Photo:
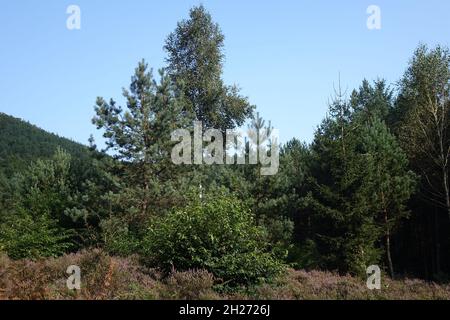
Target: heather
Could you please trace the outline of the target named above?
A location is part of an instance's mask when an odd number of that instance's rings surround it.
[[[4,255],[0,256],[0,299],[55,299],[62,300],[83,299],[104,300],[127,299],[133,300],[162,299],[193,299],[208,300],[223,299],[316,300],[341,300],[384,299],[395,300],[418,299],[450,299],[450,286],[414,279],[391,280],[387,277],[383,278],[381,290],[370,290],[366,287],[365,279],[329,272],[295,270],[289,269],[272,282],[258,284],[257,286],[241,287],[237,291],[225,292],[220,288],[223,280],[206,271],[201,270],[179,271],[173,270],[166,276],[156,270],[147,268],[139,263],[138,257],[111,257],[101,250],[94,249],[60,257],[33,261],[27,259],[14,261]],[[83,271],[80,290],[68,290],[66,286],[66,269],[68,265],[79,265]]]

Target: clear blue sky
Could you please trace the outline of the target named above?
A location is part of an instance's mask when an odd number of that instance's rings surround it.
[[[450,37],[450,0],[362,0],[358,1],[302,0],[204,0],[202,2],[220,25],[226,37],[225,82],[238,84],[264,117],[280,130],[281,140],[285,142],[292,137],[310,141],[316,127],[327,112],[327,102],[340,73],[343,87],[350,90],[358,86],[364,77],[370,80],[382,77],[393,83],[401,76],[416,46],[421,42],[432,46],[438,43],[448,46]],[[3,0],[0,4],[0,111],[22,118],[47,130],[86,144],[90,133],[100,136],[90,122],[96,97],[114,98],[121,102],[121,88],[128,85],[133,70],[139,60],[144,58],[156,69],[164,65],[165,54],[162,48],[166,36],[175,28],[177,21],[187,17],[189,8],[201,2],[189,0],[74,0],[70,1],[60,0]],[[67,30],[66,25],[66,9],[71,3],[81,7],[81,30]],[[366,9],[373,3],[381,8],[382,30],[368,30]]]

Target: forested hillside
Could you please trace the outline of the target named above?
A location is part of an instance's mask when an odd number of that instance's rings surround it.
[[[177,163],[173,162],[174,130],[182,129],[191,134],[194,121],[201,121],[204,131],[214,128],[221,134],[232,128],[250,128],[260,137],[263,132],[273,131],[272,122],[262,119],[249,98],[242,95],[237,85],[227,85],[223,79],[224,34],[203,6],[192,8],[188,18],[180,22],[165,42],[166,66],[155,76],[146,61],[138,61],[128,88],[122,91],[125,104],[120,107],[114,99],[99,97],[95,100],[92,122],[103,135],[107,149],[96,150],[94,143],[88,148],[63,139],[5,115],[0,115],[0,164],[7,175],[0,180],[0,251],[19,264],[39,266],[45,258],[56,257],[49,265],[75,260],[85,265],[90,276],[95,277],[96,260],[106,261],[102,272],[111,277],[117,263],[140,279],[151,277],[166,284],[181,276],[179,289],[199,276],[209,280],[208,294],[253,295],[273,286],[284,287],[289,297],[305,297],[299,293],[309,275],[288,269],[308,270],[316,280],[324,273],[337,283],[363,283],[354,295],[377,298],[401,298],[416,290],[406,281],[406,289],[391,293],[387,285],[381,295],[364,292],[368,266],[378,265],[392,287],[403,288],[402,280],[412,277],[446,284],[450,278],[450,52],[446,46],[428,47],[421,43],[413,53],[402,77],[392,85],[381,79],[373,81],[361,79],[361,85],[346,96],[338,86],[311,143],[303,143],[299,137],[279,146],[279,168],[275,175],[261,175],[262,164],[230,165],[214,163]],[[418,282],[426,297],[432,296],[435,285]],[[253,149],[247,140],[241,156],[249,159]],[[448,298],[448,286],[443,285],[438,296]],[[209,143],[223,147],[223,143],[215,136]],[[333,289],[332,298],[341,297],[341,291]],[[282,296],[282,290],[273,292],[268,297]],[[120,290],[125,286],[128,282],[121,279]]]
[[[62,148],[77,157],[87,153],[87,147],[72,141],[47,132],[29,123],[0,112],[0,171],[10,177],[15,172],[23,170],[33,161],[40,159],[47,159],[52,157],[58,146]]]

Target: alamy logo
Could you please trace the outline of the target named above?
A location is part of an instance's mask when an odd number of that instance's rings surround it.
[[[72,265],[67,268],[66,273],[70,275],[67,280],[66,283],[68,289],[71,290],[80,290],[81,288],[81,271],[80,267],[75,265]]]
[[[226,130],[225,139],[222,132],[217,129],[208,129],[203,134],[202,122],[194,121],[193,138],[191,136],[191,131],[184,129],[178,129],[172,132],[171,139],[174,142],[178,142],[172,150],[171,159],[174,164],[199,165],[204,164],[208,165],[217,164],[237,165],[250,164],[261,164],[260,174],[265,176],[274,175],[278,172],[279,162],[278,130],[265,128],[258,130],[251,129],[247,130]],[[204,148],[204,142],[208,143]]]
[[[375,5],[370,5],[367,9],[366,13],[370,15],[367,20],[367,28],[370,30],[380,30],[381,28],[381,10],[379,6]]]
[[[77,5],[69,5],[67,8],[66,12],[69,16],[66,21],[66,25],[67,29],[72,30],[77,30],[81,29],[81,10],[79,6]]]
[[[373,289],[380,290],[381,288],[381,270],[379,266],[375,265],[372,265],[368,267],[366,271],[368,276],[366,284],[368,289],[371,290],[375,290]]]

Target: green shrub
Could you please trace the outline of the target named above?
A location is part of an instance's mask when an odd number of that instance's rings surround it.
[[[271,253],[267,252],[268,246],[264,230],[256,225],[250,211],[238,200],[234,197],[222,194],[207,196],[202,200],[195,196],[191,202],[185,208],[176,210],[164,216],[153,221],[143,242],[142,254],[147,265],[158,267],[168,272],[174,269],[180,271],[195,269],[205,269],[222,279],[229,286],[253,284],[272,278],[282,270],[282,264]]]
[[[74,245],[74,231],[65,225],[64,209],[68,206],[70,184],[69,173],[71,156],[59,148],[52,159],[41,160],[31,163],[25,171],[15,174],[7,186],[2,186],[8,190],[8,195],[0,205],[0,250],[4,250],[12,259],[48,257],[61,255]]]
[[[128,225],[118,217],[111,217],[100,222],[100,226],[102,230],[102,236],[103,240],[104,248],[109,254],[120,256],[127,256],[131,255],[137,251],[139,247],[139,241],[133,234],[129,229]]]
[[[48,257],[55,257],[61,255],[68,250],[71,246],[69,239],[70,236],[68,232],[58,227],[56,221],[51,218],[48,214],[44,212],[38,215],[33,215],[22,209],[18,209],[3,216],[0,225],[0,248],[6,251],[9,257],[14,259]]]

